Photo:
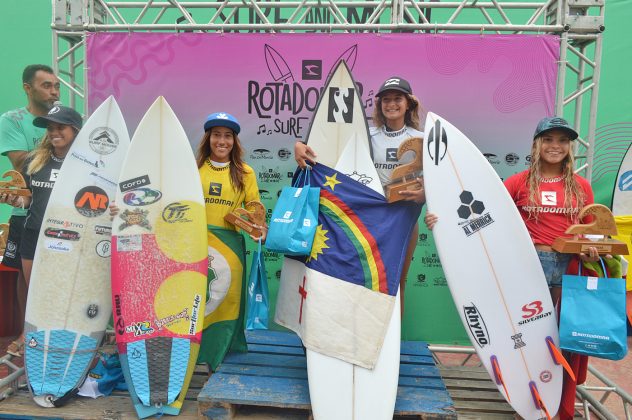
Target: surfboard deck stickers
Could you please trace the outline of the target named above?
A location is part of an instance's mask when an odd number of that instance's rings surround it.
[[[538,419],[556,415],[560,401],[562,386],[562,368],[554,359],[551,347],[559,345],[556,317],[546,281],[533,244],[515,205],[497,174],[480,152],[464,134],[446,120],[433,113],[428,113],[425,128],[426,138],[423,156],[424,176],[428,210],[438,215],[439,219],[433,230],[435,242],[454,302],[471,341],[485,367],[499,390],[516,411],[525,419]]]
[[[400,321],[399,293],[391,303],[384,327],[385,334],[382,346],[377,348],[377,357],[374,361],[373,369],[364,368],[349,362],[308,349],[306,351],[308,376],[312,411],[315,419],[391,419],[394,411],[399,373]],[[341,60],[329,79],[313,117],[307,137],[308,143],[318,155],[318,162],[337,170],[372,189],[383,197],[383,190],[369,152],[369,133],[364,112],[355,83],[345,62]],[[301,262],[286,258],[283,264],[281,285],[278,303],[295,295],[294,283],[302,284],[306,299],[315,298],[310,284],[305,284],[306,266]],[[296,308],[284,308],[282,304],[277,304],[276,321],[288,326],[301,316]],[[323,317],[334,315],[323,313]]]
[[[166,414],[177,415],[182,405],[196,362],[203,324],[207,269],[206,218],[201,185],[195,160],[185,133],[176,116],[164,98],[159,97],[151,106],[139,124],[122,168],[117,190],[117,201],[120,211],[113,221],[112,278],[112,296],[114,312],[114,325],[122,367],[137,414],[142,418],[154,415]]]
[[[42,223],[32,269],[25,320],[25,365],[30,389],[37,404],[47,407],[60,405],[77,390],[83,381],[102,338],[111,314],[110,277],[111,222],[108,210],[108,202],[114,198],[119,172],[129,144],[129,135],[121,112],[113,97],[109,97],[93,113],[78,134],[65,159],[62,168],[51,175],[55,182]]]

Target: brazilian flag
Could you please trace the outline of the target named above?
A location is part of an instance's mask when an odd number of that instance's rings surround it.
[[[208,225],[208,268],[206,306],[201,346],[198,358],[198,363],[208,363],[213,371],[220,365],[228,351],[243,352],[247,351],[247,347],[244,332],[244,319],[246,300],[245,242],[243,236],[238,232],[220,227]]]

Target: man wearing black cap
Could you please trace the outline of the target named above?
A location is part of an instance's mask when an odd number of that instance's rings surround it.
[[[6,112],[0,116],[0,154],[9,158],[14,169],[20,172],[28,151],[32,151],[45,133],[44,129],[33,125],[34,118],[44,115],[52,108],[54,103],[59,100],[59,80],[50,67],[45,65],[36,64],[25,67],[22,77],[23,86],[28,102],[26,106]],[[21,269],[21,257],[19,253],[19,240],[22,234],[26,211],[21,208],[14,208],[9,222],[10,228],[6,248],[2,262],[3,264],[20,270],[18,281],[18,308],[23,318],[26,301],[26,289]],[[11,353],[18,353],[10,348]]]

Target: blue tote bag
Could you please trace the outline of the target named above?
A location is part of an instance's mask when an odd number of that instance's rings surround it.
[[[564,275],[562,285],[562,302],[560,320],[560,347],[565,350],[584,355],[613,360],[621,360],[627,353],[626,308],[625,296],[626,290],[625,279],[619,278],[581,276],[581,261],[578,275]],[[604,276],[608,276],[605,267],[601,259]]]
[[[267,279],[267,275],[261,250],[261,240],[258,241],[258,250],[254,252],[250,273],[247,291],[247,309],[246,330],[268,329],[268,321],[269,299]]]
[[[309,167],[301,172],[291,187],[284,187],[273,210],[266,240],[266,248],[271,251],[297,256],[309,255],[311,250],[317,226],[320,188],[310,186],[310,171]]]

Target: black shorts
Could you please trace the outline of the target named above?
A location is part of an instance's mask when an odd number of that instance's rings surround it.
[[[11,216],[9,220],[9,233],[5,250],[2,262],[5,265],[9,267],[20,269],[22,269],[20,249],[20,243],[24,227],[26,216]]]
[[[29,260],[33,260],[38,239],[39,231],[34,229],[24,228],[23,230],[22,237],[20,243],[20,254],[22,258]]]

